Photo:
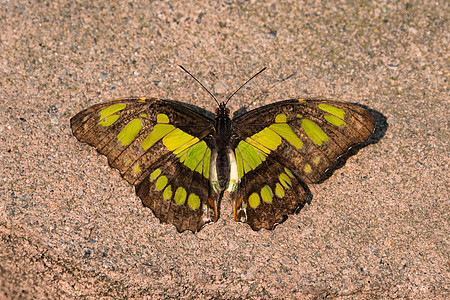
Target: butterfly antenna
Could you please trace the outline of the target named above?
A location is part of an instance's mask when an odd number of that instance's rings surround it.
[[[267,69],[267,67],[265,67],[262,69],[254,75],[243,84],[233,93],[228,97],[225,103],[225,106],[231,98],[241,89],[249,82],[261,73]]]
[[[266,91],[262,91],[254,100],[255,101],[259,99],[264,95],[270,94],[269,93],[270,91],[278,85],[297,75],[297,72],[295,72],[293,73],[285,78],[284,78],[268,87]]]
[[[210,73],[222,87],[226,89],[227,87],[219,78],[214,72],[210,72]]]
[[[218,101],[214,95],[201,83],[198,79],[183,67],[184,66],[179,65],[179,67],[193,78],[196,82],[200,84],[202,88],[206,90],[208,93],[214,100],[217,104],[218,105],[220,105]]]

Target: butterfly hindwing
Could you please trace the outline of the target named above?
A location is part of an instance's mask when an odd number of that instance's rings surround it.
[[[136,192],[146,206],[150,207],[162,222],[174,224],[179,231],[190,230],[196,232],[205,224],[217,220],[217,206],[219,195],[209,187],[209,173],[211,146],[208,137],[213,129],[214,121],[186,107],[174,102],[152,98],[127,98],[93,106],[79,113],[70,120],[73,133],[80,141],[90,144],[107,157],[110,165],[119,170],[122,176],[131,184],[136,185]]]
[[[367,140],[373,132],[375,123],[372,115],[364,109],[352,104],[321,99],[302,100],[287,100],[259,108],[233,119],[233,129],[235,137],[233,143],[239,176],[239,183],[236,190],[231,195],[236,219],[248,223],[254,229],[271,228],[285,217],[304,205],[311,195],[305,183],[317,183],[329,169],[335,165],[339,157],[345,154],[350,148]],[[262,201],[268,198],[272,201]]]
[[[269,229],[273,229],[275,225],[283,222],[286,218],[286,216],[294,213],[301,208],[310,200],[311,194],[306,184],[296,178],[290,170],[277,161],[275,155],[271,155],[258,167],[254,170],[243,176],[236,191],[231,194],[233,202],[234,217],[236,221],[248,223],[254,231],[262,228]]]
[[[175,225],[179,232],[190,230],[195,232],[201,229],[205,224],[216,221],[217,217],[217,207],[218,195],[213,192],[209,187],[209,181],[199,173],[191,171],[190,169],[174,160],[163,162],[151,175],[146,177],[143,181],[136,185],[136,193],[142,200],[145,206],[151,208],[155,216],[159,218],[161,222]]]

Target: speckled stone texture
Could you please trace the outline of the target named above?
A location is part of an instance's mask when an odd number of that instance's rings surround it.
[[[449,78],[448,19],[450,13],[448,1],[289,1],[169,1],[13,1],[5,0],[0,3],[0,220],[0,298],[13,299],[52,298],[243,299],[377,299],[384,298],[443,299],[450,297],[448,137]],[[229,106],[231,110],[250,109],[287,98],[321,96],[358,103],[372,109],[379,123],[374,143],[364,148],[324,183],[311,187],[314,197],[311,204],[272,231],[253,232],[248,225],[233,222],[229,200],[222,201],[220,220],[196,234],[186,232],[180,235],[173,226],[161,224],[136,196],[133,189],[91,147],[79,143],[70,133],[69,118],[92,104],[127,96],[151,96],[174,99],[214,111],[215,103],[188,75],[178,68],[179,63],[192,72],[222,100],[264,65],[269,68],[234,97]]]

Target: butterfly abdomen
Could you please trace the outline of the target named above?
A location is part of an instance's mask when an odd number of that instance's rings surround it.
[[[237,189],[238,178],[238,173],[235,154],[232,149],[228,147],[228,148],[213,149],[211,157],[210,170],[210,179],[212,188],[219,194],[227,188],[230,193]]]
[[[216,169],[219,186],[221,191],[225,189],[228,185],[228,183],[230,176],[230,162],[228,154],[228,149],[224,148],[220,148],[222,149],[218,149],[218,152],[216,162]]]

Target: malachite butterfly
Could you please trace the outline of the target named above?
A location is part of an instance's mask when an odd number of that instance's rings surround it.
[[[173,224],[179,232],[187,230],[197,232],[205,225],[218,220],[220,199],[228,192],[233,206],[233,216],[236,221],[248,223],[253,230],[271,229],[310,202],[311,194],[307,184],[319,183],[340,158],[355,146],[367,141],[374,131],[375,125],[374,117],[365,109],[353,104],[316,98],[312,99],[291,99],[264,106],[230,119],[230,110],[225,106],[231,97],[217,106],[215,120],[176,101],[153,98],[126,98],[95,105],[78,113],[70,120],[73,133],[78,140],[95,147],[98,152],[106,156],[111,167],[118,169],[124,179],[133,185],[144,206],[149,207],[161,222]]]

